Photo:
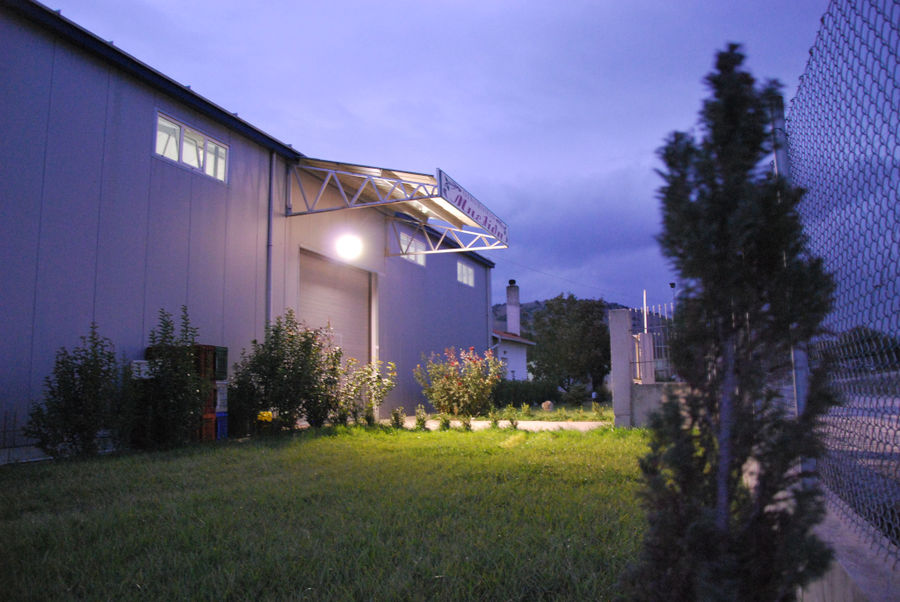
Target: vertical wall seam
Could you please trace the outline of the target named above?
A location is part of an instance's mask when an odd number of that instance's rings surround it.
[[[225,343],[226,321],[225,313],[228,275],[228,247],[229,217],[231,212],[232,202],[232,188],[230,179],[226,175],[225,212],[224,231],[222,237],[222,263],[223,271],[221,285],[221,302],[219,340],[223,346]],[[229,157],[226,169],[231,166],[231,161],[233,161],[233,156],[230,149],[234,148],[233,141],[229,131],[228,141],[229,145]]]
[[[111,87],[111,75],[108,68],[106,71],[107,80],[106,84],[107,90],[104,111],[104,125],[101,146],[101,153],[96,230],[95,243],[94,272],[93,291],[91,313],[91,322],[96,323],[96,313],[99,273],[99,262],[100,256],[102,213],[104,197],[105,169],[105,165],[107,154],[107,138],[109,127],[109,111]]]
[[[35,253],[35,266],[33,291],[32,296],[32,311],[30,345],[28,364],[28,387],[30,398],[33,385],[35,356],[35,342],[38,318],[37,313],[37,308],[43,227],[46,176],[48,155],[50,122],[52,112],[53,94],[58,43],[54,41],[53,45],[46,111],[43,157],[41,169],[39,200],[38,226]]]
[[[145,230],[145,245],[143,262],[142,301],[140,347],[145,349],[147,341],[147,307],[149,271],[149,252],[151,235],[150,234],[152,195],[152,190],[156,163],[151,155],[146,191],[147,197],[144,228]],[[155,153],[155,143],[157,123],[157,111],[154,110],[152,114],[153,124],[153,150],[147,149],[152,153]],[[156,94],[153,99],[156,101]]]
[[[186,268],[184,298],[182,305],[187,307],[190,299],[191,261],[192,257],[192,249],[191,244],[193,221],[193,214],[192,210],[194,202],[194,178],[188,175],[188,180],[189,184],[188,189],[189,193],[188,198],[188,226],[187,239]]]

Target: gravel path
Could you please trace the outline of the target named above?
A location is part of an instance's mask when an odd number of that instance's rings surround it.
[[[583,432],[602,427],[611,427],[613,423],[604,421],[586,421],[582,422],[568,421],[533,421],[519,420],[517,428],[520,430],[536,432],[546,430],[575,430]],[[490,422],[485,420],[472,420],[472,431],[490,428]],[[414,429],[416,425],[415,416],[407,416],[404,423],[405,428]],[[427,420],[426,427],[430,430],[439,430],[439,420]],[[509,428],[509,420],[499,420],[499,428]],[[463,424],[457,420],[451,420],[451,427],[460,428]]]

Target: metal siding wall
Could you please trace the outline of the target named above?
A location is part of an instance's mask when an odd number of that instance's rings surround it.
[[[457,259],[463,257],[454,253],[427,255],[425,269],[400,257],[389,257],[386,263],[386,274],[379,287],[381,296],[380,303],[381,360],[397,362],[398,367],[397,388],[389,395],[382,413],[402,404],[408,413],[412,412],[416,404],[423,402],[420,385],[413,378],[413,369],[421,360],[423,353],[427,357],[432,353],[442,354],[446,347],[467,348],[472,345],[480,353],[484,351],[489,341],[487,326],[488,296],[485,290],[489,268],[473,261],[464,260],[475,269],[475,287],[469,287],[457,282]]]
[[[31,388],[38,392],[44,376],[52,366],[52,351],[63,345],[72,346],[86,332],[93,317],[94,287],[103,150],[108,73],[95,64],[86,62],[62,46],[57,46],[54,61],[47,143],[44,166],[43,199],[35,312]]]
[[[2,312],[0,339],[0,405],[24,411],[31,400],[39,399],[58,347],[77,345],[93,319],[127,359],[140,357],[161,307],[177,315],[180,305],[186,303],[203,342],[229,346],[231,363],[239,358],[241,349],[263,333],[268,152],[162,97],[158,93],[3,13],[0,22],[0,95],[5,101],[0,117],[0,181],[2,185],[0,232],[0,297]],[[156,108],[160,107],[230,146],[228,186],[153,156]],[[275,195],[276,208],[283,204],[283,163],[279,162]]]
[[[97,293],[94,312],[101,333],[116,342],[117,352],[130,358],[141,356],[144,342],[144,274],[148,232],[147,223],[151,161],[150,151],[155,132],[152,116],[153,102],[145,92],[118,78],[111,78],[108,97],[103,175],[100,209],[100,230],[96,279]]]
[[[223,283],[224,289],[223,307],[222,344],[229,347],[229,364],[233,365],[239,358],[241,349],[250,347],[250,341],[263,336],[264,323],[267,201],[268,155],[238,140],[231,140],[233,161],[229,169],[227,212],[225,228],[225,255]],[[276,207],[280,198],[276,184]]]
[[[146,270],[145,315],[144,321],[148,332],[158,321],[158,311],[162,309],[177,315],[182,305],[187,303],[187,287],[189,256],[190,182],[192,175],[185,170],[155,158],[151,167],[150,200],[148,215],[148,240],[145,270]]]
[[[41,207],[42,171],[45,149],[53,54],[53,46],[34,39],[14,21],[0,19],[0,80],[0,96],[3,100],[3,109],[0,113],[0,174],[0,273],[0,337],[0,405],[21,405],[30,398],[29,377],[31,369],[30,346],[34,312],[34,285],[37,273],[37,252],[39,240]]]
[[[227,200],[226,185],[214,179],[194,176],[191,183],[191,214],[190,219],[187,303],[193,324],[198,328],[198,337],[203,342],[221,340],[223,324],[224,273]]]

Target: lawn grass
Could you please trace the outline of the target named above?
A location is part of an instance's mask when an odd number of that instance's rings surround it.
[[[0,467],[0,597],[11,600],[86,599],[431,599],[610,599],[618,573],[636,557],[645,522],[635,500],[638,483],[637,458],[646,451],[644,432],[607,429],[584,433],[561,431],[533,433],[506,430],[423,432],[338,427],[284,437],[194,446],[172,452]]]

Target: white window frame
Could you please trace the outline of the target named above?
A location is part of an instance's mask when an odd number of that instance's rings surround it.
[[[400,242],[402,257],[408,261],[424,267],[426,264],[426,254],[425,256],[426,247],[424,242],[417,239],[405,232],[400,232],[399,240]]]
[[[154,149],[155,156],[174,162],[195,172],[197,172],[226,184],[229,160],[229,147],[225,144],[165,113],[157,112]],[[163,131],[160,126],[167,126],[169,131]],[[171,130],[175,130],[177,139],[173,137]],[[174,141],[174,150],[168,145]],[[192,148],[194,153],[188,153],[188,147]]]
[[[457,260],[457,281],[462,284],[471,287],[475,286],[475,275],[474,267],[461,260]]]

